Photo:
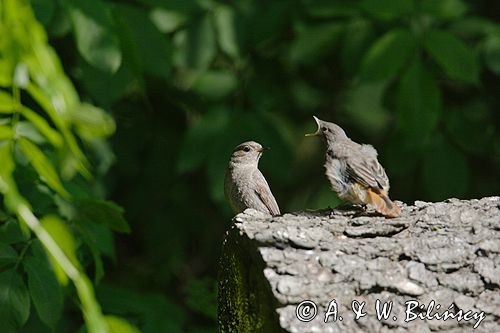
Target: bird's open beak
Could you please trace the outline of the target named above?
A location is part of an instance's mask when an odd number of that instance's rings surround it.
[[[316,131],[317,132],[311,133],[309,133],[305,134],[305,137],[317,136],[322,134],[322,132],[320,130],[321,125],[320,124],[320,120],[315,116],[312,117],[314,118],[316,122],[318,127]]]

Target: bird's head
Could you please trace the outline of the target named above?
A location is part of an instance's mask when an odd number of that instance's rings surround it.
[[[248,141],[241,144],[236,147],[233,151],[231,157],[231,163],[243,165],[257,165],[259,160],[261,156],[264,151],[270,149],[263,146],[256,142],[252,141]]]
[[[333,123],[321,120],[315,116],[313,116],[318,126],[316,132],[305,134],[306,137],[315,136],[323,136],[327,142],[333,142],[339,139],[343,139],[347,137],[343,129],[339,126]]]

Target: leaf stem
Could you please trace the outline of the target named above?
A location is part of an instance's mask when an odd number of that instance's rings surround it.
[[[104,319],[99,305],[96,300],[90,283],[87,277],[79,271],[79,270],[71,261],[58,245],[52,237],[42,225],[36,216],[34,215],[26,204],[22,203],[17,206],[17,212],[42,243],[50,254],[53,256],[68,277],[73,281],[82,304],[83,311],[87,324],[88,331],[94,333],[104,333],[108,332],[108,327]]]
[[[21,251],[21,252],[17,260],[15,265],[15,269],[17,269],[25,255],[32,242],[32,239],[31,239],[29,240],[28,240]]]

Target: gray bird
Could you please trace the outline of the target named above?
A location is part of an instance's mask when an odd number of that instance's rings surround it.
[[[253,141],[248,141],[239,145],[233,150],[225,177],[224,189],[226,198],[235,213],[239,213],[248,208],[252,208],[272,215],[280,215],[280,210],[274,197],[266,180],[258,168],[258,162],[265,148],[258,143]]]
[[[325,166],[326,170],[326,174],[331,184],[332,188],[338,195],[343,200],[356,204],[370,205],[379,213],[386,216],[393,217],[399,215],[400,209],[388,198],[389,184],[389,180],[384,169],[377,159],[377,152],[373,146],[365,144],[359,144],[353,141],[349,138],[341,127],[333,123],[327,122],[314,117],[318,127],[315,133],[306,134],[306,136],[314,136],[319,135],[323,137],[326,142],[327,149]]]

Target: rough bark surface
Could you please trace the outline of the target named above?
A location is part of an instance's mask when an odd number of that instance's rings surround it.
[[[219,326],[221,332],[301,332],[445,332],[449,333],[470,332],[500,332],[500,197],[491,197],[478,200],[463,200],[451,199],[444,202],[430,203],[417,201],[412,207],[398,202],[402,210],[400,218],[388,219],[354,209],[293,213],[274,218],[250,209],[237,215],[224,243],[219,279]],[[430,315],[443,314],[445,310],[456,314],[469,312],[469,320],[416,319],[405,323],[407,306],[406,301],[415,300],[426,307],[420,310],[421,316],[426,316],[431,300],[440,305],[440,309],[429,311]],[[296,315],[297,305],[305,300],[310,300],[317,304],[317,316],[309,322],[300,322]],[[393,302],[392,311],[388,319],[377,320],[375,308],[377,298],[382,302]],[[351,305],[354,300],[366,304],[363,309],[367,316],[355,320]],[[331,316],[324,322],[326,312],[331,300],[335,300],[342,320]],[[472,329],[479,317],[471,319],[471,314],[485,314],[477,329]]]

